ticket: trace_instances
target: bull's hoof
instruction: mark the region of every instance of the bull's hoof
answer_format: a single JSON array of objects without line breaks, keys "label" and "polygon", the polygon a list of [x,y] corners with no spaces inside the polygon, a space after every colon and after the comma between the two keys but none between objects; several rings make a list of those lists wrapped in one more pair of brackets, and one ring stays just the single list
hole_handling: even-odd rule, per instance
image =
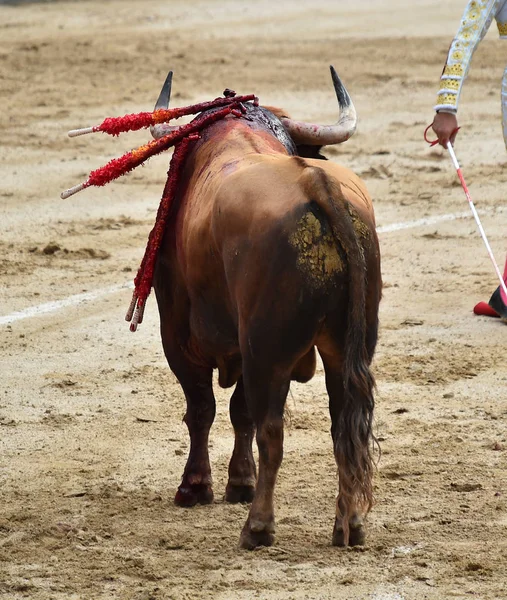
[{"label": "bull's hoof", "polygon": [[343,547],[347,545],[352,546],[361,546],[365,544],[366,535],[364,527],[362,523],[358,522],[354,523],[352,519],[349,528],[349,537],[348,544],[345,543],[345,536],[342,527],[335,522],[335,526],[333,531],[332,544],[334,546]]},{"label": "bull's hoof", "polygon": [[184,507],[192,507],[198,504],[212,504],[214,496],[211,485],[207,484],[194,484],[186,486],[181,485],[176,493],[174,501],[177,506]]},{"label": "bull's hoof", "polygon": [[253,550],[260,546],[264,546],[268,547],[273,545],[274,541],[274,534],[265,531],[259,532],[253,532],[249,530],[247,531],[243,530],[240,537],[240,547],[249,550]]},{"label": "bull's hoof", "polygon": [[274,542],[274,522],[270,522],[266,524],[263,524],[259,522],[251,521],[248,519],[242,531],[239,544],[242,549],[253,550],[261,546],[272,546]]},{"label": "bull's hoof", "polygon": [[252,503],[255,492],[255,487],[250,485],[234,485],[228,484],[226,488],[225,497],[225,501],[231,503]]},{"label": "bull's hoof", "polygon": [[[365,544],[365,532],[363,527],[353,530],[351,529],[349,533],[349,537],[348,546],[361,546]],[[342,547],[346,546],[344,536],[343,530],[334,530],[333,532],[332,545],[335,546]]]}]

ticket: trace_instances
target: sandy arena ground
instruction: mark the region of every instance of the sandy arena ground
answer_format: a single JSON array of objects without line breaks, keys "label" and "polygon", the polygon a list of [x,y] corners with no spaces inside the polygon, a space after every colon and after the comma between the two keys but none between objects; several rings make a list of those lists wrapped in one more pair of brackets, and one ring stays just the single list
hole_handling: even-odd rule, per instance
[{"label": "sandy arena ground", "polygon": [[[474,302],[488,299],[497,282],[447,154],[441,149],[430,150],[423,141],[445,55],[464,6],[464,0],[257,1],[207,0],[93,0],[0,6],[0,333],[1,337],[0,442],[0,596],[13,600],[311,599],[434,600],[507,598],[507,327],[498,320],[472,316]],[[98,135],[69,140],[66,130],[98,123],[103,117],[151,109],[168,68],[174,69],[173,106],[218,97],[225,87],[259,95],[263,103],[283,106],[296,117],[326,123],[334,120],[337,111],[327,67],[333,63],[354,99],[361,120],[357,134],[342,147],[326,149],[327,156],[354,169],[366,180],[375,202],[382,249],[385,289],[381,309],[381,336],[374,366],[378,384],[376,430],[383,452],[376,477],[376,504],[368,520],[368,545],[347,551],[331,547],[336,478],[322,370],[308,385],[293,385],[288,401],[291,417],[286,433],[285,456],[276,493],[277,545],[253,552],[239,550],[236,543],[249,507],[225,505],[222,499],[233,438],[228,416],[228,392],[218,391],[218,415],[210,437],[216,499],[213,505],[184,511],[172,505],[188,449],[183,396],[162,355],[154,297],[149,300],[145,322],[134,336],[123,319],[132,292],[127,288],[138,267],[162,192],[169,156],[158,156],[142,169],[102,189],[90,189],[64,202],[59,192],[85,179],[89,171],[148,139],[146,131],[114,139]],[[498,260],[502,265],[507,242],[506,155],[501,135],[499,94],[506,48],[494,27],[476,54],[462,100],[458,154]],[[34,309],[52,301],[46,313]]]}]

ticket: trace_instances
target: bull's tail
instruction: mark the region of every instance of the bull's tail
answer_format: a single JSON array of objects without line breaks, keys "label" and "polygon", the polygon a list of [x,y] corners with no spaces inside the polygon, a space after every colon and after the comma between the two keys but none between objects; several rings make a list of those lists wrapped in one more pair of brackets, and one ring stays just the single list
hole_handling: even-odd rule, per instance
[{"label": "bull's tail", "polygon": [[[368,513],[373,503],[373,489],[372,482],[374,467],[372,452],[375,439],[372,430],[374,403],[374,378],[370,368],[374,343],[368,328],[366,316],[367,269],[364,245],[371,234],[344,196],[338,183],[329,178],[321,168],[306,167],[300,180],[310,198],[314,199],[326,216],[334,236],[346,255],[348,278],[348,297],[345,342],[342,373],[343,381],[343,404],[336,420],[334,433],[335,454],[338,466],[340,479],[337,514],[342,516],[344,543],[348,545],[349,531],[349,520],[357,509]],[[376,342],[376,329],[372,337]]]}]

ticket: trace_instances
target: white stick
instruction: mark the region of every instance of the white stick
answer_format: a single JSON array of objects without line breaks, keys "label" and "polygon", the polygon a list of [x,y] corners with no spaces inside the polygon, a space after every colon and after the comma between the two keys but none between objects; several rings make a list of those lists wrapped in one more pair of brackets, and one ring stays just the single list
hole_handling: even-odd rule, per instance
[{"label": "white stick", "polygon": [[62,192],[60,196],[62,199],[66,199],[84,189],[87,187],[86,182],[77,185],[69,189]]},{"label": "white stick", "polygon": [[68,132],[68,136],[71,137],[75,137],[95,132],[96,131],[95,127],[88,127],[86,128],[71,130]]},{"label": "white stick", "polygon": [[474,217],[494,267],[504,293],[507,295],[507,287],[494,256],[481,223],[479,216],[475,208],[458,162],[450,140],[447,144],[447,148],[451,157],[462,185],[463,189],[468,200]]}]

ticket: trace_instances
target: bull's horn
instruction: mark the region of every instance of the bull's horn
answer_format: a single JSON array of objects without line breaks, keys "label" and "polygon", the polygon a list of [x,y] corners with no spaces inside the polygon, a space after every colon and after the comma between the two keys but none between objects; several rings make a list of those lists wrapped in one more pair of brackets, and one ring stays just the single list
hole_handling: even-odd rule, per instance
[{"label": "bull's horn", "polygon": [[[154,111],[162,108],[166,109],[169,107],[171,92],[173,72],[170,70],[166,78],[159,96],[154,108]],[[177,128],[164,123],[150,126],[151,133],[154,138],[159,139]]]},{"label": "bull's horn", "polygon": [[339,120],[333,125],[323,126],[310,123],[295,121],[286,117],[282,118],[283,123],[296,144],[315,145],[323,146],[337,144],[345,141],[351,137],[355,131],[357,122],[357,117],[354,105],[345,87],[338,76],[333,66],[330,66],[331,74],[340,110]]}]

